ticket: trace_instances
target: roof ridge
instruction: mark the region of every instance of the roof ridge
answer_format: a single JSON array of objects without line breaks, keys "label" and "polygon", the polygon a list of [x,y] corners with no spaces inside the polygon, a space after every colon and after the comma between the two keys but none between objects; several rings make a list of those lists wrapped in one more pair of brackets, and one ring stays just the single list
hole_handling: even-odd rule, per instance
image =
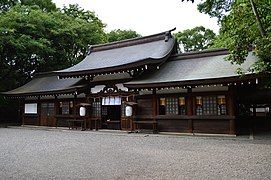
[{"label": "roof ridge", "polygon": [[112,42],[104,44],[92,45],[89,48],[89,54],[92,52],[103,51],[105,50],[119,48],[134,45],[146,43],[160,40],[165,39],[165,41],[166,41],[173,36],[171,36],[171,31],[173,31],[177,28],[175,28],[168,31],[166,31],[159,33],[147,36],[140,37],[128,39],[120,41]]},{"label": "roof ridge", "polygon": [[229,54],[229,50],[226,48],[215,48],[217,49],[212,49],[200,51],[196,51],[184,53],[176,54],[171,56],[169,60],[169,61],[182,60],[190,59],[195,58],[210,57],[212,56],[225,55]]}]

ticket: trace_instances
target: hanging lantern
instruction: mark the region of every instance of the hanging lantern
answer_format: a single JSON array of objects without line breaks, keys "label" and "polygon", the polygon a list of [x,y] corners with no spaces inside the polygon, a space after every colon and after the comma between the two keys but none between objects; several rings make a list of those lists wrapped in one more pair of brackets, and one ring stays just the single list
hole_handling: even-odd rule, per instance
[{"label": "hanging lantern", "polygon": [[197,96],[196,99],[196,104],[198,105],[202,105],[202,97],[201,96]]},{"label": "hanging lantern", "polygon": [[71,101],[69,102],[70,108],[73,108],[73,101]]},{"label": "hanging lantern", "polygon": [[165,106],[165,98],[160,98],[160,106]]},{"label": "hanging lantern", "polygon": [[79,112],[80,116],[85,116],[86,114],[86,108],[84,107],[80,107]]},{"label": "hanging lantern", "polygon": [[226,104],[224,103],[226,103],[225,96],[219,96],[217,97],[218,105]]},{"label": "hanging lantern", "polygon": [[127,105],[125,108],[125,115],[129,117],[131,117],[133,113],[132,114],[133,110],[132,106]]},{"label": "hanging lantern", "polygon": [[184,106],[185,104],[185,97],[179,97],[179,106]]}]

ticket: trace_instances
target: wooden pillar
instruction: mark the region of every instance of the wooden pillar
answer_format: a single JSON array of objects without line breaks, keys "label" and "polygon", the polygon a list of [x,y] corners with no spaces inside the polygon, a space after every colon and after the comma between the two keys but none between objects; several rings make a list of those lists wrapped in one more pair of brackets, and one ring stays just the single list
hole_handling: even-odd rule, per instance
[{"label": "wooden pillar", "polygon": [[153,116],[154,118],[157,114],[157,104],[156,93],[156,89],[153,89],[152,93],[153,93],[152,97],[153,111]]},{"label": "wooden pillar", "polygon": [[152,92],[153,92],[152,98],[153,110],[153,121],[155,121],[156,123],[153,123],[153,129],[154,133],[157,133],[158,132],[157,127],[157,119],[156,120],[157,112],[157,108],[158,110],[157,106],[157,102],[156,89],[154,88]]},{"label": "wooden pillar", "polygon": [[236,130],[235,121],[236,117],[235,106],[236,101],[235,100],[235,90],[234,86],[229,86],[229,92],[227,100],[228,100],[227,103],[227,107],[230,118],[229,123],[229,134],[234,135],[236,134]]},{"label": "wooden pillar", "polygon": [[56,115],[58,114],[59,105],[57,96],[55,94],[55,98],[54,105],[55,103],[54,108],[54,113],[55,111],[54,115],[56,116],[54,116],[55,122],[55,127],[57,127],[58,123]]},{"label": "wooden pillar", "polygon": [[20,108],[21,114],[20,112],[22,120],[22,124],[24,127],[25,123],[25,99],[24,97],[20,103]]},{"label": "wooden pillar", "polygon": [[250,115],[250,129],[253,133],[254,129],[254,121],[256,118],[257,114],[256,110],[257,106],[254,102],[252,106],[253,108],[253,113],[252,111],[253,115],[252,118]]},{"label": "wooden pillar", "polygon": [[37,113],[38,117],[37,118],[38,125],[44,125],[40,122],[42,121],[41,118],[41,103],[40,96],[38,96],[37,105]]},{"label": "wooden pillar", "polygon": [[190,88],[188,88],[188,94],[186,100],[186,106],[187,116],[189,117],[188,122],[188,133],[193,133],[193,122],[192,118],[193,112],[193,102],[192,93],[192,89]]},{"label": "wooden pillar", "polygon": [[74,96],[73,105],[73,115],[76,116],[76,106],[77,94],[75,92]]}]

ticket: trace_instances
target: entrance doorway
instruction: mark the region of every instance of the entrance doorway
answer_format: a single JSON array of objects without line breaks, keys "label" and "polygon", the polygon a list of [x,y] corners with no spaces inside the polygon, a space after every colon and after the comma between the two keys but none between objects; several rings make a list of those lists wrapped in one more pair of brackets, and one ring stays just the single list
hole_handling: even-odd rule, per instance
[{"label": "entrance doorway", "polygon": [[55,104],[53,103],[41,103],[41,108],[40,125],[43,126],[55,126],[56,122],[55,117]]},{"label": "entrance doorway", "polygon": [[119,105],[104,105],[106,106],[102,106],[102,128],[111,129],[120,129],[121,110],[121,106]]},{"label": "entrance doorway", "polygon": [[121,98],[117,96],[114,96],[110,97],[103,97],[102,102],[102,113],[101,111],[102,119],[102,128],[109,129],[120,129],[121,117]]}]

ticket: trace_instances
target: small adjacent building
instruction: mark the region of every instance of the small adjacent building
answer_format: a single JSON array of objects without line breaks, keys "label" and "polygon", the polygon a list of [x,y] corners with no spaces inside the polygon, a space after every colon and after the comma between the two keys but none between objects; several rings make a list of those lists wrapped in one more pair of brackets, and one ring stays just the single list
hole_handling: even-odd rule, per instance
[{"label": "small adjacent building", "polygon": [[[171,30],[158,34],[111,43],[91,46],[87,57],[79,63],[69,68],[58,71],[37,74],[30,82],[19,88],[3,93],[7,98],[21,98],[22,125],[56,126],[72,126],[79,123],[85,129],[118,129],[128,131],[132,131],[148,129],[157,132],[203,133],[229,134],[234,135],[245,129],[271,129],[271,95],[269,87],[264,87],[263,82],[270,77],[260,74],[255,74],[249,71],[249,67],[256,61],[256,57],[251,53],[247,56],[245,63],[240,66],[234,65],[224,59],[228,53],[227,49],[218,49],[179,54],[177,42],[171,35]],[[236,73],[236,68],[242,68],[245,73],[241,76]],[[80,114],[80,107],[84,107],[86,111],[85,115]]]}]

